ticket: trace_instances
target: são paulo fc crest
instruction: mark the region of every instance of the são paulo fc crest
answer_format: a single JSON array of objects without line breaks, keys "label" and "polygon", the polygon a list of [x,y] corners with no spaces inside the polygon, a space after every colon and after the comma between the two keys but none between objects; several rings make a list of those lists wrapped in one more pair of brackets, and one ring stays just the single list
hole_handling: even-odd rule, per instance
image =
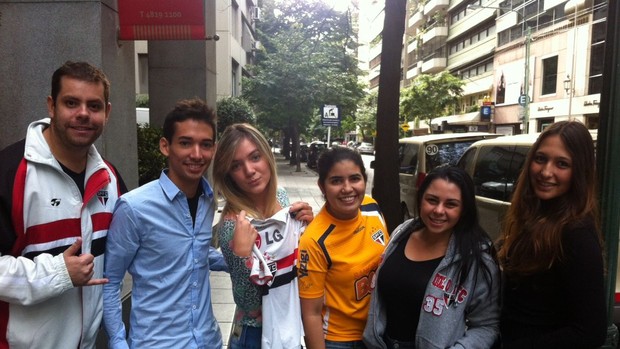
[{"label": "s\u00e3o paulo fc crest", "polygon": [[100,203],[104,206],[106,206],[108,199],[108,191],[106,190],[101,190],[97,192],[97,197]]},{"label": "s\u00e3o paulo fc crest", "polygon": [[384,232],[380,229],[373,233],[372,235],[372,239],[376,242],[384,246],[385,246],[385,236]]}]

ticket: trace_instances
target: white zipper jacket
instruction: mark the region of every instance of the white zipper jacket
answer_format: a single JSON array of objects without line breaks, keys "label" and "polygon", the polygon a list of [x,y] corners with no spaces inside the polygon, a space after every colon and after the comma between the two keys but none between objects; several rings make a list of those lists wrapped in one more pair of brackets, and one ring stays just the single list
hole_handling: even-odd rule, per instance
[{"label": "white zipper jacket", "polygon": [[93,278],[102,278],[106,235],[115,203],[119,196],[122,181],[113,168],[102,159],[93,145],[89,151],[85,175],[84,198],[72,178],[66,174],[52,154],[41,132],[49,125],[51,119],[42,119],[31,124],[28,129],[26,139],[4,149],[0,154],[0,246],[0,348],[93,348],[102,317],[102,286],[73,287],[62,254],[80,235],[83,241],[82,252],[95,255]]}]

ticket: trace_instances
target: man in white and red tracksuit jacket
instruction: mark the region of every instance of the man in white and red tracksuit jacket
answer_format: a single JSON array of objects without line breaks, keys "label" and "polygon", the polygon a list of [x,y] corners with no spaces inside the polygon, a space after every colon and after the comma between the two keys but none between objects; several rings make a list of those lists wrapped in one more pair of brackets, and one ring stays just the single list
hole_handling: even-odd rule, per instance
[{"label": "man in white and red tracksuit jacket", "polygon": [[93,144],[102,132],[110,112],[109,95],[109,83],[102,71],[85,62],[67,62],[55,72],[52,78],[52,95],[47,99],[49,117],[30,124],[25,139],[3,149],[0,155],[0,348],[94,348],[102,316],[103,260],[107,233],[116,199],[127,189],[116,170],[100,156]]}]

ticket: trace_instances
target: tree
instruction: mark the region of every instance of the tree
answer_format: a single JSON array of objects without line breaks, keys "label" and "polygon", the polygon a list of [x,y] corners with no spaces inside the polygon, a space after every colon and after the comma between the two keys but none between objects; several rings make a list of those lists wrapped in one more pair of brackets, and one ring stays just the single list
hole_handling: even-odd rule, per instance
[{"label": "tree", "polygon": [[399,186],[393,183],[399,183],[398,169],[399,95],[401,72],[401,56],[406,14],[406,0],[386,0],[385,5],[385,16],[382,37],[382,46],[377,115],[377,136],[375,144],[375,170],[372,194],[379,204],[386,219],[388,230],[392,232],[403,219],[399,199]]},{"label": "tree", "polygon": [[[258,120],[263,129],[280,129],[285,136],[283,150],[286,155],[289,137],[294,146],[298,148],[300,131],[307,129],[316,113],[323,104],[339,105],[340,115],[352,115],[356,109],[357,103],[363,96],[363,89],[358,80],[359,71],[356,60],[353,54],[356,46],[348,14],[335,11],[319,0],[301,0],[295,1],[273,0],[264,0],[263,5],[263,19],[257,27],[259,38],[265,49],[257,55],[257,64],[249,68],[252,77],[244,80],[244,96],[254,107],[258,114]],[[297,171],[301,170],[297,156],[292,156],[292,162],[298,165]],[[292,155],[299,153],[296,148]]]},{"label": "tree", "polygon": [[378,94],[375,90],[367,95],[361,103],[361,104],[356,115],[355,124],[360,130],[362,134],[362,138],[365,140],[376,131],[377,125],[377,112]]},{"label": "tree", "polygon": [[226,127],[235,123],[247,123],[254,124],[256,123],[256,119],[250,106],[247,101],[239,97],[228,97],[222,99],[217,102],[217,132],[219,136],[224,131]]},{"label": "tree", "polygon": [[416,77],[409,88],[402,91],[401,102],[401,113],[407,121],[416,119],[423,121],[430,125],[433,118],[446,115],[449,107],[455,105],[460,97],[462,96],[464,83],[461,79],[456,77],[445,71],[435,75],[423,74]]},{"label": "tree", "polygon": [[159,142],[163,135],[163,131],[162,127],[157,127],[146,124],[138,124],[137,130],[138,164],[139,179],[138,183],[140,186],[153,180],[158,179],[161,173],[162,169],[166,167],[166,157],[159,151]]}]

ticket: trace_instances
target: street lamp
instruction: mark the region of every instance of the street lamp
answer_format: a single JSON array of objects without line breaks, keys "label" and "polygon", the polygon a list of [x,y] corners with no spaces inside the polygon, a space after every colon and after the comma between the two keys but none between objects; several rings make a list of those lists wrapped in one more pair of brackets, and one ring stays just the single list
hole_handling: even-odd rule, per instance
[{"label": "street lamp", "polygon": [[569,74],[568,75],[567,73],[566,78],[563,82],[563,86],[567,95],[569,96],[568,117],[570,118],[572,114],[572,99],[574,91],[573,87],[572,86],[572,82],[571,78]]},{"label": "street lamp", "polygon": [[573,89],[571,87],[571,79],[569,74],[567,74],[566,78],[563,82],[563,84],[566,94],[569,94],[569,92],[573,93],[569,90]]},{"label": "street lamp", "polygon": [[[524,77],[524,85],[523,94],[519,98],[519,103],[523,106],[522,133],[528,133],[528,126],[530,109],[529,106],[530,102],[529,91],[529,76],[530,64],[529,60],[530,56],[531,30],[529,26],[527,26],[525,32],[525,40],[524,44],[525,48]],[[475,4],[469,4],[466,8],[471,10],[482,9],[492,9],[515,12],[519,16],[519,12],[513,8],[484,6]]]}]

